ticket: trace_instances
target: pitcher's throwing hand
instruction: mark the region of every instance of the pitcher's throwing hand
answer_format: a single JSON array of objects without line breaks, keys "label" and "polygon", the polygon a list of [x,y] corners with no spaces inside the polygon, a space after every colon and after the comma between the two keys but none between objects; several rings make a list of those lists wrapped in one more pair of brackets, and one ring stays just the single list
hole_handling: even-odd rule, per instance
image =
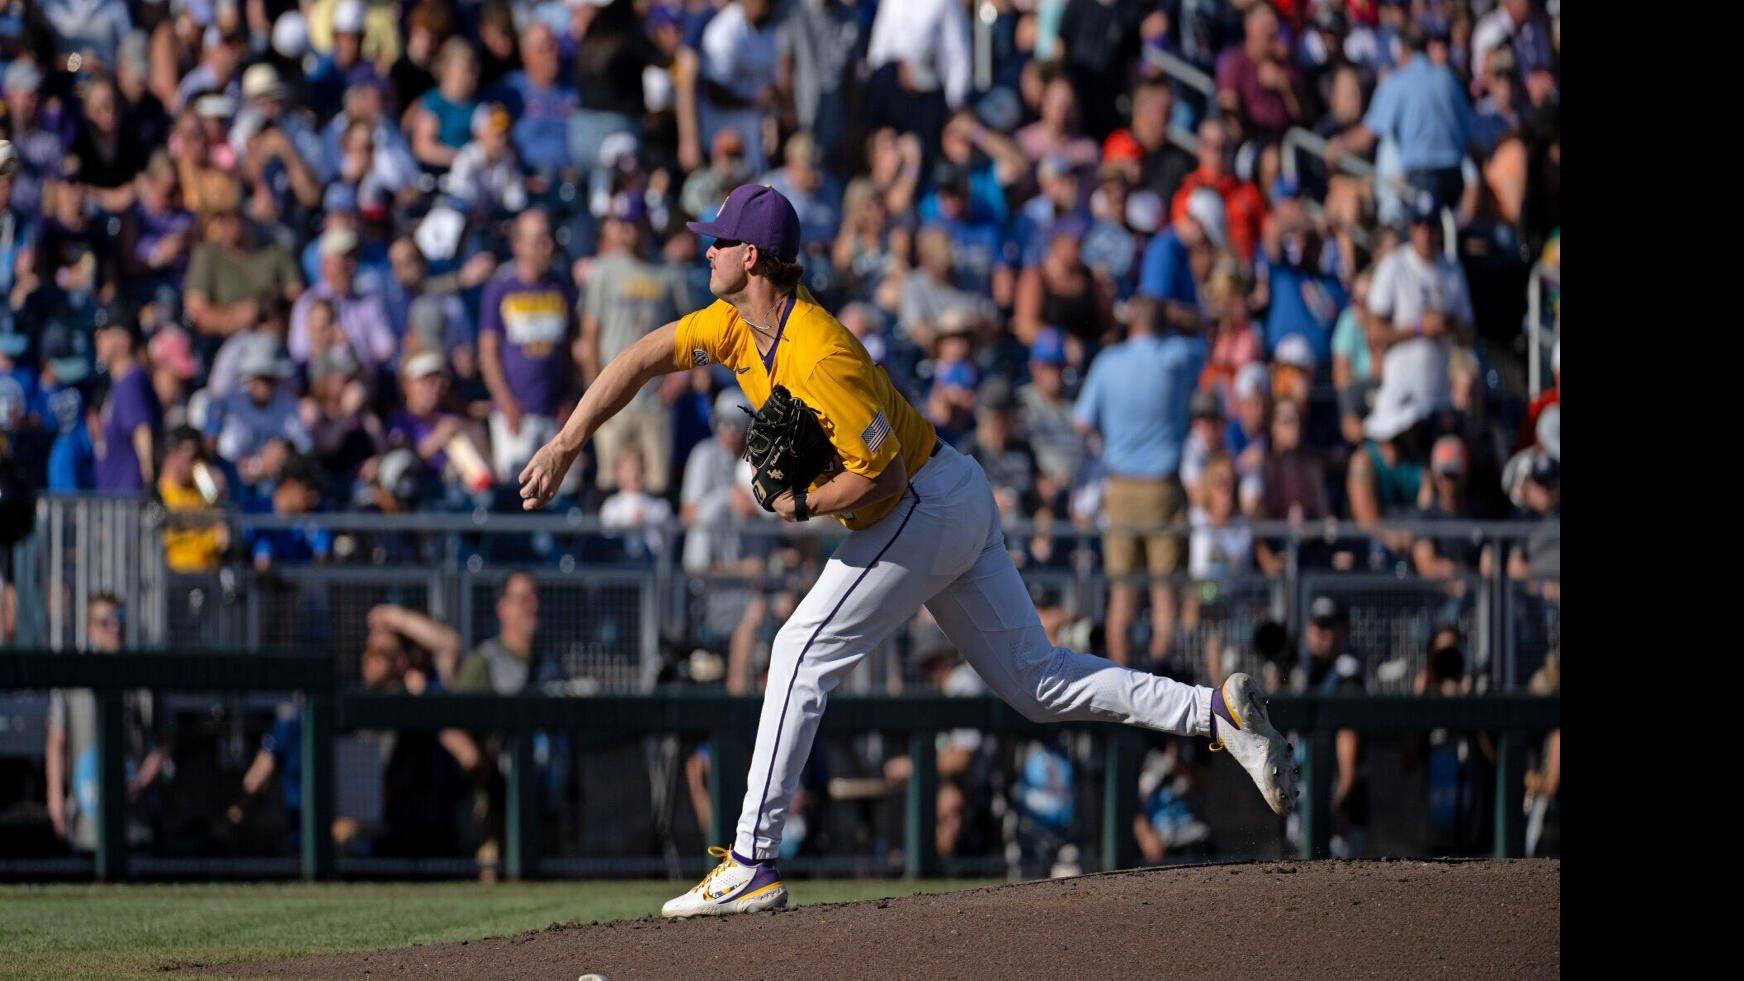
[{"label": "pitcher's throwing hand", "polygon": [[563,479],[573,462],[573,457],[564,453],[553,443],[548,443],[539,449],[518,475],[521,486],[520,494],[524,511],[535,511],[542,507],[554,497]]}]

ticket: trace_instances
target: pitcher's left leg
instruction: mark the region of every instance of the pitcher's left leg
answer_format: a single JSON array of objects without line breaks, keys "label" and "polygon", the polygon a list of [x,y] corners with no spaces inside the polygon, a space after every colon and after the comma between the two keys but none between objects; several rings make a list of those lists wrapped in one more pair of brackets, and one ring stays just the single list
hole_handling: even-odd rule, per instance
[{"label": "pitcher's left leg", "polygon": [[1182,735],[1211,736],[1213,749],[1226,749],[1243,766],[1276,814],[1287,814],[1297,798],[1297,768],[1288,743],[1270,723],[1262,696],[1247,674],[1233,674],[1216,689],[1182,683],[1122,667],[1107,659],[1052,646],[1001,538],[996,538],[972,568],[926,604],[945,633],[990,687],[1032,721],[1114,721]]}]

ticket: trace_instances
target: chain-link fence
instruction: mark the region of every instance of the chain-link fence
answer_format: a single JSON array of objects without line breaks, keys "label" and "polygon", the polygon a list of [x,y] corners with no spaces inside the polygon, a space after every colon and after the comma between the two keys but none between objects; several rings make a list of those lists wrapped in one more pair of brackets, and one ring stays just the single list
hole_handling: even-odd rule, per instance
[{"label": "chain-link fence", "polygon": [[[831,522],[794,526],[764,521],[711,530],[711,550],[731,560],[685,564],[685,528],[611,530],[580,514],[271,515],[170,514],[153,504],[96,498],[48,498],[40,502],[36,532],[12,550],[8,585],[17,612],[9,640],[28,646],[73,647],[90,597],[108,591],[123,599],[129,647],[328,650],[356,677],[374,607],[394,604],[452,626],[466,651],[497,634],[497,595],[512,572],[528,572],[537,584],[539,656],[554,661],[573,692],[645,691],[666,680],[715,682],[738,670],[737,689],[753,683],[778,628],[805,594],[843,532]],[[1466,670],[1480,689],[1519,690],[1560,646],[1559,525],[1548,523],[1418,522],[1385,526],[1244,524],[1259,548],[1238,568],[1110,578],[1103,570],[1099,528],[1011,527],[1006,538],[1039,610],[1064,646],[1106,652],[1111,581],[1144,587],[1128,633],[1136,665],[1205,683],[1238,669],[1282,681],[1305,662],[1308,611],[1317,599],[1334,602],[1342,620],[1341,650],[1361,662],[1365,687],[1377,693],[1410,693],[1425,673],[1438,630],[1454,630]],[[847,692],[899,692],[932,684],[922,662],[947,644],[923,611],[847,679]],[[170,571],[161,544],[166,531],[190,523],[227,524],[238,544],[232,559],[207,571]],[[317,534],[333,544],[318,561],[257,563],[246,544],[256,534]],[[1156,586],[1166,585],[1173,608],[1166,617],[1153,607]]]}]

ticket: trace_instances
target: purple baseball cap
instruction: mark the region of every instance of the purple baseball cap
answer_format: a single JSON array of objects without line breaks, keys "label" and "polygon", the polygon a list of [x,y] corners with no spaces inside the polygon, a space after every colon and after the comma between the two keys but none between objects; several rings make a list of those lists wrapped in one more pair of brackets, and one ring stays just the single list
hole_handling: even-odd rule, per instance
[{"label": "purple baseball cap", "polygon": [[687,228],[699,235],[750,244],[784,262],[791,262],[796,259],[800,241],[800,223],[794,207],[783,195],[768,185],[746,184],[733,189],[712,222],[687,222]]}]

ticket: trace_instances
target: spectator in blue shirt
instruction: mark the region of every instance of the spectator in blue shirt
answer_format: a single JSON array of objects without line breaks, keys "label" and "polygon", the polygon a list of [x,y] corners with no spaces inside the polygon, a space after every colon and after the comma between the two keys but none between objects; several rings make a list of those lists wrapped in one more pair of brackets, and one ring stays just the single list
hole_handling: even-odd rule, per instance
[{"label": "spectator in blue shirt", "polygon": [[799,219],[802,246],[817,246],[827,249],[834,239],[842,221],[842,189],[840,183],[820,166],[822,162],[816,143],[809,133],[801,131],[789,137],[784,146],[783,166],[766,174],[760,182],[778,191],[792,203]]},{"label": "spectator in blue shirt", "polygon": [[[1174,642],[1174,596],[1167,579],[1181,566],[1183,544],[1173,527],[1184,522],[1188,502],[1178,474],[1190,420],[1189,401],[1209,355],[1203,339],[1163,328],[1161,305],[1141,297],[1130,304],[1129,339],[1103,350],[1092,364],[1075,409],[1079,430],[1100,435],[1103,462],[1110,475],[1104,505],[1108,523],[1104,560],[1111,583],[1106,627],[1108,656],[1120,664],[1132,664],[1128,633],[1137,614],[1139,586],[1123,578],[1148,570],[1152,608],[1151,657],[1154,663],[1168,658]],[[1149,529],[1140,534],[1127,529],[1135,527]]]},{"label": "spectator in blue shirt", "polygon": [[[276,564],[306,563],[326,559],[332,552],[332,532],[323,527],[265,530],[251,530],[247,532],[248,549],[257,571],[265,573]],[[279,517],[299,515],[314,511],[320,503],[322,482],[319,466],[310,456],[294,455],[285,460],[271,495],[271,513]]]},{"label": "spectator in blue shirt", "polygon": [[1471,110],[1459,80],[1450,69],[1431,60],[1426,52],[1428,41],[1423,29],[1411,24],[1401,38],[1411,54],[1405,64],[1386,77],[1377,88],[1361,125],[1327,142],[1327,160],[1335,160],[1343,152],[1365,153],[1378,139],[1390,140],[1395,146],[1409,187],[1432,194],[1437,208],[1456,207],[1465,183],[1459,166],[1465,158],[1472,127]]},{"label": "spectator in blue shirt", "polygon": [[[1307,339],[1314,354],[1316,364],[1325,365],[1331,362],[1332,335],[1340,313],[1348,302],[1348,293],[1338,278],[1322,269],[1320,236],[1300,200],[1292,195],[1277,197],[1273,216],[1267,227],[1264,246],[1255,277],[1260,286],[1257,302],[1266,307],[1264,326],[1267,352],[1274,354],[1285,337],[1298,333]],[[1282,190],[1293,191],[1288,185]]]},{"label": "spectator in blue shirt", "polygon": [[1145,250],[1139,274],[1138,294],[1161,304],[1161,312],[1165,322],[1179,329],[1195,329],[1203,320],[1203,311],[1189,260],[1193,250],[1207,244],[1219,250],[1226,247],[1224,204],[1215,190],[1204,188],[1189,195],[1187,207],[1177,219],[1151,239]]},{"label": "spectator in blue shirt", "polygon": [[999,295],[994,283],[996,265],[1001,255],[1003,231],[996,217],[976,199],[973,186],[974,174],[970,169],[948,160],[942,160],[934,169],[934,211],[937,219],[929,223],[944,228],[951,241],[955,282],[962,288],[979,295]]},{"label": "spectator in blue shirt", "polygon": [[579,107],[579,96],[573,87],[562,82],[558,40],[552,29],[543,22],[534,22],[521,34],[520,47],[523,69],[507,75],[492,94],[492,100],[502,103],[515,121],[511,131],[511,140],[523,164],[534,173],[550,177],[573,165],[568,142],[569,119]]}]

